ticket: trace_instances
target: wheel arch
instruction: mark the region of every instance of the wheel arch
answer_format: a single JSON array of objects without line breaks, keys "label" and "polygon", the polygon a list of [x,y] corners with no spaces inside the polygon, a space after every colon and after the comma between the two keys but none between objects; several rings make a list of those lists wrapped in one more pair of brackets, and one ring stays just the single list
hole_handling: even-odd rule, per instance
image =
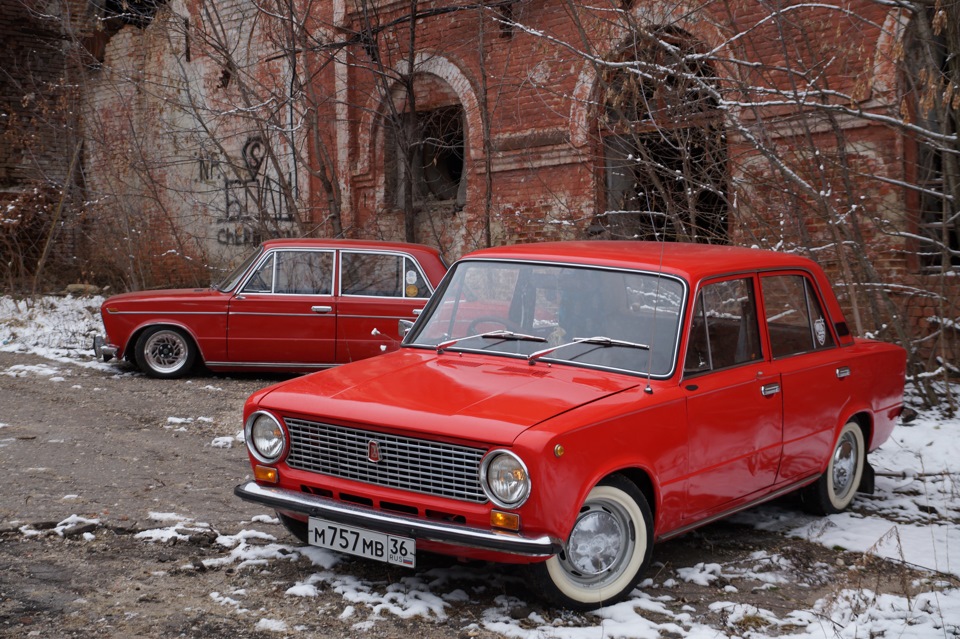
[{"label": "wheel arch", "polygon": [[658,492],[652,479],[647,470],[639,467],[626,467],[607,473],[597,484],[601,483],[603,480],[615,475],[621,475],[636,486],[647,501],[655,523],[658,510]]},{"label": "wheel arch", "polygon": [[123,358],[129,362],[135,362],[136,355],[135,352],[137,342],[142,334],[147,330],[155,328],[161,329],[166,328],[178,329],[183,331],[196,349],[200,363],[205,363],[206,360],[199,340],[190,328],[184,324],[176,321],[164,320],[158,321],[154,320],[145,323],[137,327],[130,335],[124,347],[124,353]]},{"label": "wheel arch", "polygon": [[837,433],[847,423],[852,422],[856,423],[861,430],[866,446],[866,452],[872,450],[873,422],[872,415],[867,410],[860,410],[841,422],[838,428]]}]

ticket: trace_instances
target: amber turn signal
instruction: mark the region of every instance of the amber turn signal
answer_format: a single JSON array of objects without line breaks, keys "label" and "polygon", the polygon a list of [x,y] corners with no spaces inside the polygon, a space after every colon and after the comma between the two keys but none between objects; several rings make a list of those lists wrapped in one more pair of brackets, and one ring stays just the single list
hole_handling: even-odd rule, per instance
[{"label": "amber turn signal", "polygon": [[519,531],[520,527],[520,516],[514,513],[509,513],[493,510],[490,514],[490,522],[492,527],[502,529],[513,531]]},{"label": "amber turn signal", "polygon": [[256,465],[254,468],[254,477],[257,482],[271,483],[276,484],[279,480],[279,474],[276,468],[262,465]]}]

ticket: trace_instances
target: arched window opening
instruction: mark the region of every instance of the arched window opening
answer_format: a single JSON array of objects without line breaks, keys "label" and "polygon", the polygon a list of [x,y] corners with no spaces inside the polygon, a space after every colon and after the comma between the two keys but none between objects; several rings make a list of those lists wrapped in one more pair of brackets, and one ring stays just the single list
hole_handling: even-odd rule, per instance
[{"label": "arched window opening", "polygon": [[903,100],[903,115],[933,136],[912,135],[905,153],[907,178],[911,185],[907,195],[908,207],[916,223],[916,254],[921,272],[938,272],[944,268],[960,268],[960,176],[958,172],[958,149],[955,143],[949,149],[939,136],[956,136],[960,119],[960,64],[949,55],[944,25],[937,23],[935,9],[930,9],[926,15],[917,15],[908,28],[904,39]]},{"label": "arched window opening", "polygon": [[385,185],[388,201],[398,208],[403,208],[407,189],[412,188],[412,202],[420,207],[432,203],[444,203],[458,209],[463,207],[465,198],[465,141],[464,110],[460,104],[456,104],[398,114],[398,120],[385,126]]},{"label": "arched window opening", "polygon": [[727,243],[727,157],[722,115],[717,107],[714,72],[708,63],[697,55],[693,40],[677,29],[665,28],[639,35],[608,59],[599,76],[599,127],[602,139],[604,184],[604,211],[596,217],[590,232],[616,238]]}]

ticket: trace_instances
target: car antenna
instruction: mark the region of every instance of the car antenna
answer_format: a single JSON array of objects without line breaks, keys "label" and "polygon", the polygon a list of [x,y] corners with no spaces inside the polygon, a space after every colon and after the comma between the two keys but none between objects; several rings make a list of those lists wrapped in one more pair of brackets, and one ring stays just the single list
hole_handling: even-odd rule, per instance
[{"label": "car antenna", "polygon": [[[654,237],[657,239],[659,247],[659,259],[657,275],[657,283],[655,291],[652,328],[652,332],[650,343],[652,347],[648,351],[648,360],[646,368],[646,385],[644,389],[644,394],[653,394],[653,389],[651,383],[651,374],[653,350],[657,347],[655,342],[656,328],[660,295],[660,288],[663,271],[664,249],[665,238],[661,236],[656,230],[655,221],[651,219],[652,225],[654,229]],[[653,212],[649,210],[649,205],[648,209],[653,219]]]}]

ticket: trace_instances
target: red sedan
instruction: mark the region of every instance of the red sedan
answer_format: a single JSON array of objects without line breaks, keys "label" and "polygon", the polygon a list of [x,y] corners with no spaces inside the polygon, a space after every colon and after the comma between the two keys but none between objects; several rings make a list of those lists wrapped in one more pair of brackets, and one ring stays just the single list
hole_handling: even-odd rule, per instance
[{"label": "red sedan", "polygon": [[291,371],[314,370],[354,361],[396,349],[402,336],[397,333],[398,319],[414,320],[447,271],[438,251],[427,246],[369,241],[296,239],[268,240],[219,284],[209,288],[147,291],[116,295],[106,300],[100,309],[107,337],[95,340],[95,352],[105,360],[124,357],[152,377],[171,378],[186,375],[198,361],[215,371]]},{"label": "red sedan", "polygon": [[900,346],[853,337],[822,268],[809,259],[787,254],[730,247],[629,242],[582,242],[503,247],[476,252],[457,262],[395,353],[274,385],[252,395],[244,406],[245,432],[255,480],[236,487],[237,496],[275,509],[288,529],[308,544],[411,567],[423,551],[524,565],[535,590],[558,604],[587,610],[628,596],[650,562],[653,544],[788,492],[798,491],[807,510],[823,514],[846,510],[858,491],[872,491],[873,475],[866,456],[887,439],[902,411],[906,353]]}]

